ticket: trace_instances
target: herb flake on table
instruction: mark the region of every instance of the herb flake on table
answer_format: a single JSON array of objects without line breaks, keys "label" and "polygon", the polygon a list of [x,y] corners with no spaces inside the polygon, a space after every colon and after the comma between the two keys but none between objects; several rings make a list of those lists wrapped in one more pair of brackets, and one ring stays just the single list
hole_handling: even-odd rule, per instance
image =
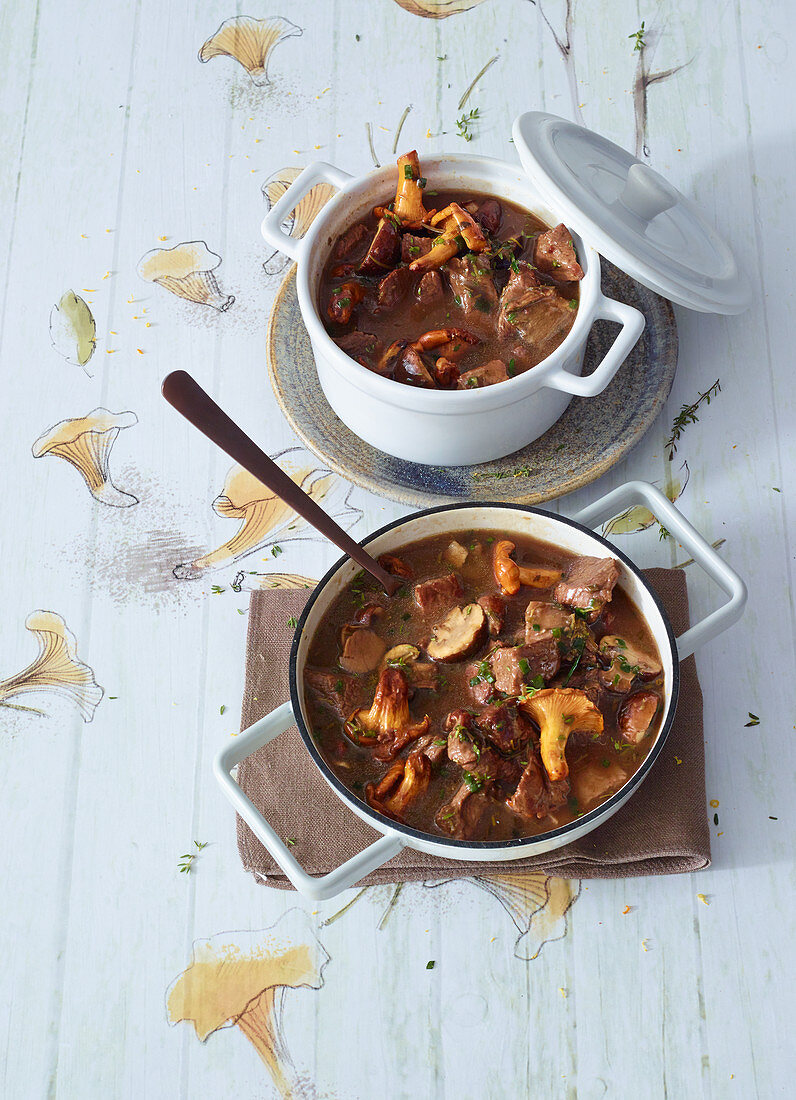
[{"label": "herb flake on table", "polygon": [[179,857],[178,869],[182,873],[191,873],[194,862],[200,851],[207,847],[208,842],[202,842],[194,841],[194,847],[197,851],[192,851],[184,854]]},{"label": "herb flake on table", "polygon": [[430,970],[434,969],[435,965],[435,960],[429,960],[426,965],[426,970]]},{"label": "herb flake on table", "polygon": [[744,724],[745,728],[750,727],[756,726],[760,724],[760,718],[756,715],[751,712],[748,712],[748,717],[751,720]]}]

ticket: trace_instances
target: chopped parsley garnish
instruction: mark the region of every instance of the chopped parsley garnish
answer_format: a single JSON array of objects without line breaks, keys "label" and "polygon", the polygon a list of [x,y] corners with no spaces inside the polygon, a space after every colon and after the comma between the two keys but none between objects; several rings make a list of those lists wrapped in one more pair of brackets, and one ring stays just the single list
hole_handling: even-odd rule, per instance
[{"label": "chopped parsley garnish", "polygon": [[288,617],[287,623],[288,627],[293,628],[297,627],[298,619],[294,616]]},{"label": "chopped parsley garnish", "polygon": [[749,722],[745,723],[745,727],[749,727],[756,726],[760,724],[760,718],[756,715],[751,712],[748,712]]},{"label": "chopped parsley garnish", "polygon": [[482,789],[483,785],[483,779],[469,772],[465,771],[463,773],[464,781],[472,793],[476,793]]}]

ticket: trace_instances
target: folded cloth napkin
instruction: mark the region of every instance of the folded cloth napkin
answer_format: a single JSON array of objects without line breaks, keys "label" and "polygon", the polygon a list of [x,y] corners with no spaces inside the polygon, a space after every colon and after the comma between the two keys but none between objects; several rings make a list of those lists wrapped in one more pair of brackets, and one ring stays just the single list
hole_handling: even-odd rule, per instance
[{"label": "folded cloth napkin", "polygon": [[[710,864],[709,832],[706,814],[702,709],[702,697],[693,656],[682,663],[680,695],[675,722],[659,759],[632,799],[605,823],[578,841],[549,853],[500,863],[434,857],[407,848],[361,881],[363,885],[472,876],[519,870],[540,871],[563,878],[606,878],[678,873],[703,869]],[[308,753],[295,726],[239,764],[238,783],[282,838],[292,840],[291,850],[309,874],[326,874],[374,841],[379,834],[353,814],[330,789]],[[310,594],[306,591],[264,590],[251,595],[242,725],[243,730],[289,698],[288,667],[293,631],[287,620],[299,616]],[[661,598],[677,635],[689,626],[686,581],[681,570],[650,569],[644,574]],[[243,820],[237,819],[238,848],[245,868],[267,885],[290,890],[291,884]]]}]

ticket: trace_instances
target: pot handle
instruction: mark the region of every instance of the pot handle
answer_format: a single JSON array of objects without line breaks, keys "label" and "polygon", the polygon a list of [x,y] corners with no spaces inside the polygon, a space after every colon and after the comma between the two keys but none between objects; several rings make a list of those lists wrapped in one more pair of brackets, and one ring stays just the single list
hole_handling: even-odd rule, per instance
[{"label": "pot handle", "polygon": [[272,856],[298,892],[312,900],[324,900],[332,897],[349,887],[396,855],[406,846],[398,835],[385,835],[328,874],[317,877],[307,874],[274,830],[242,790],[231,774],[233,768],[245,758],[277,737],[295,723],[292,704],[288,701],[251,726],[216,755],[213,770],[224,792],[238,812]]},{"label": "pot handle", "polygon": [[573,374],[560,366],[545,377],[544,385],[579,397],[593,397],[602,392],[610,382],[640,337],[646,323],[644,315],[633,307],[600,294],[594,320],[604,319],[617,322],[622,326],[616,338],[601,362],[591,374],[585,377]]},{"label": "pot handle", "polygon": [[285,193],[267,213],[261,224],[261,232],[267,242],[297,261],[303,250],[304,239],[293,237],[282,229],[282,223],[305,195],[315,186],[320,183],[328,183],[341,189],[353,176],[325,162],[316,162],[306,167],[289,187]]},{"label": "pot handle", "polygon": [[649,483],[634,481],[621,486],[574,515],[571,519],[590,527],[595,527],[605,519],[615,516],[629,506],[642,503],[692,556],[694,560],[719,586],[729,596],[729,600],[686,631],[677,640],[678,653],[681,661],[727,629],[740,618],[747,600],[747,590],[744,581],[716,552],[665,495]]}]

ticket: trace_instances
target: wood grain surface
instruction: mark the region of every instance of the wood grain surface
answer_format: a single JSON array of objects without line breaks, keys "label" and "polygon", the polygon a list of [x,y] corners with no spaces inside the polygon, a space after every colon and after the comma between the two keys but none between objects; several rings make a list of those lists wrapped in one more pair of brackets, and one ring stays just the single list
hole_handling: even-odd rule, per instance
[{"label": "wood grain surface", "polygon": [[[787,4],[732,0],[638,4],[629,0],[357,0],[187,4],[7,0],[0,10],[4,63],[0,77],[0,361],[4,383],[0,699],[4,839],[0,859],[3,942],[0,1095],[14,1097],[300,1096],[336,1098],[765,1098],[793,1093],[793,994],[794,558],[793,213],[793,37]],[[266,322],[284,271],[259,236],[265,185],[320,157],[356,174],[373,165],[392,161],[397,128],[408,106],[397,147],[515,159],[510,122],[529,108],[573,118],[638,152],[701,206],[751,275],[757,297],[746,315],[728,318],[677,311],[681,361],[666,410],[637,448],[601,480],[559,502],[569,514],[630,477],[683,485],[680,507],[750,583],[744,620],[696,656],[703,689],[713,868],[693,876],[593,883],[479,881],[356,890],[316,906],[257,884],[239,869],[232,812],[210,774],[211,757],[238,730],[248,591],[271,582],[263,573],[318,578],[338,553],[243,493],[228,461],[161,400],[160,380],[185,367],[272,456],[300,445],[279,412],[264,369]],[[345,482],[302,447],[284,458],[357,539],[406,510]],[[654,525],[615,538],[642,566],[679,564],[688,556]],[[674,416],[719,378],[722,390],[683,433],[673,462],[664,448]],[[707,613],[719,596],[694,566],[687,566],[693,617]],[[456,120],[477,107],[466,145]],[[188,252],[202,264],[175,277]],[[495,56],[461,108],[462,93]],[[230,43],[250,67],[222,52]]]}]

